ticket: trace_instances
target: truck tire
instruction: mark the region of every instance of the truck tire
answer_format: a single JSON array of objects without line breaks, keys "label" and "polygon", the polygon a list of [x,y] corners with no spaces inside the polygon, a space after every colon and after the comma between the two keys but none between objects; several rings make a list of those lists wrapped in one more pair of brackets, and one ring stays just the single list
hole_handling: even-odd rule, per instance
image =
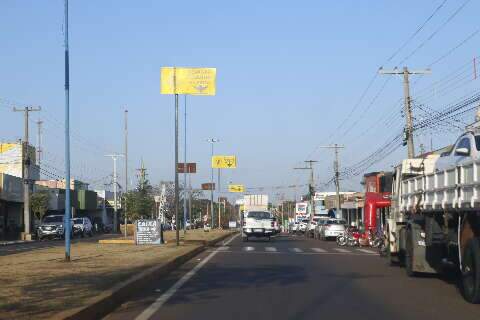
[{"label": "truck tire", "polygon": [[405,268],[407,276],[412,277],[416,276],[416,272],[413,270],[414,256],[414,248],[413,235],[413,231],[410,227],[406,232],[406,245],[404,259]]},{"label": "truck tire", "polygon": [[478,238],[474,238],[468,242],[463,255],[462,262],[462,279],[463,293],[464,297],[468,302],[473,303],[480,303],[480,242]]}]

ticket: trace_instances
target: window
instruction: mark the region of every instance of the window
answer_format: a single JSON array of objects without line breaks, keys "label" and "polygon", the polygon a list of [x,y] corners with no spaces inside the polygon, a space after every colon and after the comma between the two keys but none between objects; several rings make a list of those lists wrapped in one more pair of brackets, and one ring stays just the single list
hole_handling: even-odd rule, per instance
[{"label": "window", "polygon": [[261,219],[270,219],[271,217],[270,213],[269,212],[257,211],[251,211],[250,213],[249,211],[247,216],[248,218]]},{"label": "window", "polygon": [[[458,144],[457,143],[456,150],[457,150],[461,148],[466,148],[470,154],[471,147],[470,144],[470,139],[467,137],[463,138],[462,139]],[[458,155],[456,151],[455,154],[457,156],[459,156],[459,153]]]},{"label": "window", "polygon": [[480,136],[475,136],[475,140],[476,148],[477,151],[480,151]]}]

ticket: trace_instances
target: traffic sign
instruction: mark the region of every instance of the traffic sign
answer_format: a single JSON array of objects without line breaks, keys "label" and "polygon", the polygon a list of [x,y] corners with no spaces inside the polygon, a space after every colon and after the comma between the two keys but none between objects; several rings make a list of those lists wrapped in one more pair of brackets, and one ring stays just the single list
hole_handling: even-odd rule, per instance
[{"label": "traffic sign", "polygon": [[213,96],[216,92],[216,68],[194,68],[172,67],[161,67],[161,94],[177,94],[200,95],[206,95]]},{"label": "traffic sign", "polygon": [[211,162],[212,168],[229,168],[233,169],[236,168],[237,164],[236,156],[220,155],[214,155],[216,156],[212,156],[212,160]]},{"label": "traffic sign", "polygon": [[231,192],[245,192],[245,188],[244,185],[229,185],[228,187],[228,191]]}]

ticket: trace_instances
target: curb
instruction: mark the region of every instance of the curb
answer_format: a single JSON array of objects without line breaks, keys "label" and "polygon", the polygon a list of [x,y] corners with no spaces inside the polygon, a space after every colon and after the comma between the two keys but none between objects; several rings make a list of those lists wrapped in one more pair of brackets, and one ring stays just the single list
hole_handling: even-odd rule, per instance
[{"label": "curb", "polygon": [[0,242],[0,246],[7,246],[20,244],[24,244],[33,243],[37,242],[37,240],[29,240],[31,241],[25,240],[13,240],[15,241],[10,241]]},{"label": "curb", "polygon": [[171,272],[203,251],[209,246],[211,246],[237,233],[233,232],[225,235],[217,239],[209,241],[202,241],[203,244],[161,266],[155,266],[145,270],[138,274],[116,285],[112,288],[103,292],[95,297],[86,305],[75,309],[62,312],[54,316],[53,319],[73,320],[94,319],[98,319],[102,318],[110,313],[123,303],[129,299],[135,291],[136,291],[156,280],[167,275]]}]

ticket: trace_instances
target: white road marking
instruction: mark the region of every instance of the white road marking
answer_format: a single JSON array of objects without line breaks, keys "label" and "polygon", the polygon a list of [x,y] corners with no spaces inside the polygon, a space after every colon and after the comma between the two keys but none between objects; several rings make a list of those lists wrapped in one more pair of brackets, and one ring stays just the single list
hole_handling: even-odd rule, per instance
[{"label": "white road marking", "polygon": [[246,247],[244,247],[243,250],[246,251],[253,251],[256,249],[254,247],[248,246]]},{"label": "white road marking", "polygon": [[291,251],[298,253],[303,252],[300,248],[290,248]]},{"label": "white road marking", "polygon": [[[208,255],[204,260],[197,264],[194,268],[189,271],[171,287],[163,294],[156,299],[154,303],[147,308],[139,315],[134,320],[147,320],[165,304],[176,292],[179,289],[193,276],[211,259],[220,251],[217,249]],[[228,244],[240,235],[237,234],[223,244]]]},{"label": "white road marking", "polygon": [[376,254],[376,252],[371,250],[365,249],[358,249],[356,250],[364,253],[375,254]]},{"label": "white road marking", "polygon": [[345,249],[339,248],[334,248],[335,251],[343,253],[351,253],[351,251]]},{"label": "white road marking", "polygon": [[312,248],[311,250],[318,253],[323,253],[328,252],[324,249],[320,248]]},{"label": "white road marking", "polygon": [[230,247],[228,246],[222,246],[218,247],[219,252],[220,251],[224,251],[229,250]]},{"label": "white road marking", "polygon": [[275,252],[278,250],[274,247],[265,247],[265,250],[268,252]]}]

